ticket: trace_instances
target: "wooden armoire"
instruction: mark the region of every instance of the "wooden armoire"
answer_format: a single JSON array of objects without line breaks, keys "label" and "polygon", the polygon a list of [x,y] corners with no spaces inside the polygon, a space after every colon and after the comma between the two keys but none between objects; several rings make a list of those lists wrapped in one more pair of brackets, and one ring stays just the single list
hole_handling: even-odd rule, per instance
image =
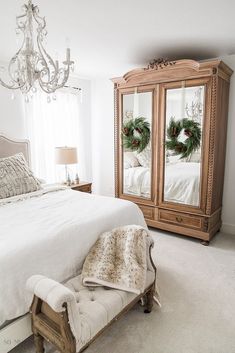
[{"label": "wooden armoire", "polygon": [[201,239],[206,245],[221,227],[221,216],[224,174],[229,91],[230,78],[233,72],[227,65],[220,60],[211,60],[199,62],[192,60],[169,61],[161,59],[152,61],[146,68],[132,70],[121,77],[112,79],[114,84],[115,104],[115,189],[116,197],[133,201],[140,207],[149,226]]}]

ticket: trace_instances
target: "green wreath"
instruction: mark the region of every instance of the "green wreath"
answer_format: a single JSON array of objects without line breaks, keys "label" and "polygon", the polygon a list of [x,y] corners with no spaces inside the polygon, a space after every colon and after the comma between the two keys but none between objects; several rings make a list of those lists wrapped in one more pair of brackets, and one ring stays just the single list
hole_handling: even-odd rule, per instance
[{"label": "green wreath", "polygon": [[[173,151],[175,155],[181,155],[180,159],[189,157],[190,155],[200,147],[201,137],[201,130],[200,123],[186,118],[177,121],[172,117],[170,121],[169,125],[167,129],[167,134],[166,149]],[[188,137],[183,143],[178,140],[180,134],[184,129],[184,134]]]},{"label": "green wreath", "polygon": [[147,122],[145,118],[141,117],[137,117],[139,118],[132,119],[123,124],[122,133],[122,135],[123,147],[127,149],[132,151],[136,151],[139,153],[143,151],[146,147],[148,144],[150,140],[150,126],[149,122]]}]

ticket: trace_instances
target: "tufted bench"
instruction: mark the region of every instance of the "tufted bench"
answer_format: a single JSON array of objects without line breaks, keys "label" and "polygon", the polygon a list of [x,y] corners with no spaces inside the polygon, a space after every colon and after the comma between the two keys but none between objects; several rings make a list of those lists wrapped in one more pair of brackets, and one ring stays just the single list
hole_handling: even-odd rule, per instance
[{"label": "tufted bench", "polygon": [[71,279],[65,284],[61,284],[55,281],[40,275],[32,276],[27,283],[28,288],[34,295],[33,301],[31,306],[32,324],[36,349],[36,353],[44,353],[43,343],[44,339],[49,341],[56,346],[59,351],[65,353],[73,353],[80,352],[86,348],[104,329],[135,305],[140,299],[144,298],[144,302],[146,306],[145,312],[150,314],[153,303],[153,297],[155,289],[155,268],[153,263],[152,267],[147,271],[145,291],[140,296],[132,293],[114,289],[110,289],[103,287],[84,287],[82,283],[81,275]]}]

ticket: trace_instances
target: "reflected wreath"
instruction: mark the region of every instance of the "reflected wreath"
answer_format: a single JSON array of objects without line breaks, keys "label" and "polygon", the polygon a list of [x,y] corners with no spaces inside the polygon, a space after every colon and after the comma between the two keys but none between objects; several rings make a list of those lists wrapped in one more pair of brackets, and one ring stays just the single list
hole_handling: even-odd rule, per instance
[{"label": "reflected wreath", "polygon": [[[181,155],[180,159],[188,157],[200,147],[201,137],[201,130],[200,123],[190,119],[185,118],[180,120],[176,120],[172,117],[169,124],[167,128],[167,140],[165,144],[167,149],[168,150],[173,151],[175,155]],[[187,137],[184,142],[180,141],[179,138],[182,133]]]},{"label": "reflected wreath", "polygon": [[150,125],[148,121],[143,117],[137,117],[139,118],[132,119],[123,124],[122,131],[121,130],[122,135],[123,147],[131,151],[136,151],[139,153],[143,151],[146,147],[148,144],[150,140]]}]

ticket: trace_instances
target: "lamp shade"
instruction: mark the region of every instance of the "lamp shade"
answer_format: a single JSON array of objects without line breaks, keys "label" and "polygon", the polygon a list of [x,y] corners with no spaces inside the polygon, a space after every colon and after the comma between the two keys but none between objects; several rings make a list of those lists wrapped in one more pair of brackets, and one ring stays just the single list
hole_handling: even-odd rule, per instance
[{"label": "lamp shade", "polygon": [[56,147],[55,150],[55,156],[56,164],[61,164],[65,165],[70,164],[76,164],[78,160],[77,157],[77,148],[73,147]]}]

